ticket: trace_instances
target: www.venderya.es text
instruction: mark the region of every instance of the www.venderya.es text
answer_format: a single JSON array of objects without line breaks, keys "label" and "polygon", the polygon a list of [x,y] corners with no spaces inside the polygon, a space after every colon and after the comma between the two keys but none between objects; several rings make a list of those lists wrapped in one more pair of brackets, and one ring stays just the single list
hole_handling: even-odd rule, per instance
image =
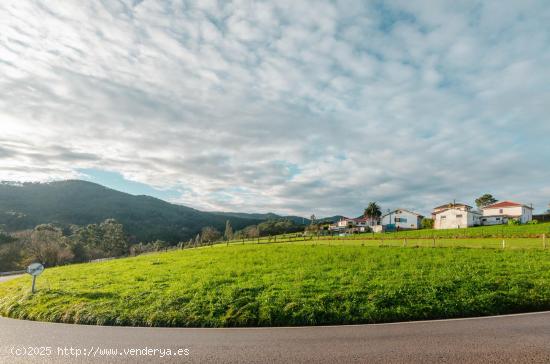
[{"label": "www.venderya.es text", "polygon": [[67,357],[103,357],[124,356],[133,357],[143,356],[163,358],[166,357],[185,357],[190,355],[190,348],[157,348],[145,347],[127,348],[89,347],[74,347],[70,346],[56,347],[42,346],[38,347],[28,346],[14,346],[10,348],[10,354],[19,357],[23,356],[34,357],[46,357],[50,356]]}]

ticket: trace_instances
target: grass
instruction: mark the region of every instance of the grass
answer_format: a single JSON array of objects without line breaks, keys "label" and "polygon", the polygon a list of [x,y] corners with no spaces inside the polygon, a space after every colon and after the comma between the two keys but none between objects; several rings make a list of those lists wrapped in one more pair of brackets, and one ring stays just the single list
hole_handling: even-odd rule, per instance
[{"label": "grass", "polygon": [[[550,239],[550,223],[543,223],[530,225],[526,224],[517,226],[509,225],[482,226],[459,229],[448,229],[442,230],[426,229],[379,233],[368,233],[354,234],[342,237],[334,236],[319,237],[318,239],[339,240],[345,239],[354,240],[365,240],[370,239],[375,240],[386,239],[434,239],[481,239],[490,238],[497,239],[521,238],[542,239],[542,235],[546,234],[547,239]],[[248,238],[244,239],[245,242],[261,242],[259,243],[294,241],[304,240],[300,233],[285,234],[269,237],[253,238],[255,239]],[[229,243],[241,243],[244,240],[236,240]]]},{"label": "grass", "polygon": [[390,232],[382,234],[397,237],[424,238],[496,238],[539,237],[543,234],[550,235],[550,223],[540,223],[542,224],[510,225],[499,225],[474,227],[459,229],[446,229],[442,230],[428,229],[413,230],[409,231]]},{"label": "grass", "polygon": [[[377,239],[358,235],[352,237],[323,237],[319,239],[314,239],[313,237],[299,238],[291,241],[279,239],[278,241],[271,240],[271,244],[276,243],[299,245],[347,245],[356,246],[387,247],[430,247],[463,248],[502,248],[502,243],[504,239],[506,249],[543,249],[545,246],[550,249],[550,235],[544,241],[543,238],[442,238],[429,239],[415,238],[399,238],[389,235],[377,235]],[[260,239],[260,243],[256,240],[245,241],[246,245],[257,244],[268,244],[270,241]],[[229,245],[243,245],[242,241],[229,242]],[[225,247],[227,243],[214,244],[215,247]]]},{"label": "grass", "polygon": [[371,323],[498,314],[550,309],[550,251],[538,249],[515,249],[415,248],[365,246],[354,244],[329,245],[319,241],[319,245],[309,243],[217,246],[147,255],[98,263],[77,265],[47,269],[38,279],[36,295],[30,294],[30,276],[0,284],[0,314],[14,318],[71,323],[111,325],[201,327],[270,326]]}]

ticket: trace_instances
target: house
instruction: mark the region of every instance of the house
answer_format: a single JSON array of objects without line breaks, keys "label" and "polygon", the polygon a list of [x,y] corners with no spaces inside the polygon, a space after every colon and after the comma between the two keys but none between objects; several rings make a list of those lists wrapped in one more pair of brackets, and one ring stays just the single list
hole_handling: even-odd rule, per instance
[{"label": "house", "polygon": [[359,218],[349,218],[343,217],[336,223],[330,225],[329,230],[333,232],[342,233],[349,233],[366,232],[371,230],[373,226],[377,225],[379,222],[379,220],[375,218],[357,217]]},{"label": "house", "polygon": [[346,218],[347,217],[342,217],[339,221],[329,226],[329,230],[333,232],[342,233],[347,232],[355,227],[356,223],[355,223],[354,219]]},{"label": "house", "polygon": [[434,229],[446,229],[465,228],[480,225],[481,213],[474,210],[471,206],[460,203],[450,203],[446,205],[439,206],[433,209],[432,216],[434,223]]},{"label": "house", "polygon": [[381,223],[385,231],[401,230],[414,229],[418,229],[421,227],[421,223],[423,216],[417,213],[404,209],[396,209],[382,216]]},{"label": "house", "polygon": [[366,232],[371,231],[373,227],[379,224],[379,218],[363,217],[365,216],[353,219],[355,223],[356,228],[356,232]]},{"label": "house", "polygon": [[482,210],[483,214],[481,218],[481,225],[490,225],[507,224],[509,220],[515,219],[516,220],[523,224],[533,220],[533,208],[529,206],[511,201],[502,201],[483,207]]}]

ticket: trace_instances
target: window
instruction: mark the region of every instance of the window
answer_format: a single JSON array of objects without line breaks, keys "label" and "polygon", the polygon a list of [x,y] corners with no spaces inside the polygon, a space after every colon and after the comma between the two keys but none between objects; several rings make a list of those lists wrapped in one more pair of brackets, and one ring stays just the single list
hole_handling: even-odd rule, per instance
[{"label": "window", "polygon": [[456,218],[461,218],[464,216],[462,214],[458,214],[457,216],[456,214]]},{"label": "window", "polygon": [[499,212],[501,214],[503,214],[503,209],[500,209]]},{"label": "window", "polygon": [[446,219],[446,217],[447,216],[443,215],[439,218],[442,219]]},{"label": "window", "polygon": [[400,217],[402,218],[395,218],[395,222],[397,223],[398,222],[406,223],[407,222],[407,218]]}]

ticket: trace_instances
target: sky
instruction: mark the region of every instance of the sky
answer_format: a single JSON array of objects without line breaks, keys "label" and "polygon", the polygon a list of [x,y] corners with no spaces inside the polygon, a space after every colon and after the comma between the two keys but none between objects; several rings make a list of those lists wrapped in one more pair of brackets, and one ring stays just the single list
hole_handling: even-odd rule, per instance
[{"label": "sky", "polygon": [[383,210],[401,207],[429,214],[432,207],[454,200],[471,204],[480,194],[491,193],[498,199],[533,204],[537,212],[546,210],[550,199],[550,15],[548,1],[301,1],[138,1],[59,1],[7,0],[0,3],[0,180],[47,181],[78,178],[97,182],[132,194],[146,194],[204,210],[212,210],[329,216],[337,214],[357,217],[370,201],[378,201]]}]

